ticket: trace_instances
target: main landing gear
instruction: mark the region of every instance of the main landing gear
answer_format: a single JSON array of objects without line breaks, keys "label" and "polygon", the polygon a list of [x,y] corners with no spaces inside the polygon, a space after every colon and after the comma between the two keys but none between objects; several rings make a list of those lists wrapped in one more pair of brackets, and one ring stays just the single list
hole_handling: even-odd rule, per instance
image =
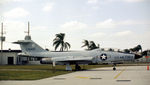
[{"label": "main landing gear", "polygon": [[[66,71],[72,71],[72,69],[70,65],[71,64],[66,64]],[[81,70],[81,67],[77,64],[75,64],[75,71],[77,71]]]},{"label": "main landing gear", "polygon": [[77,63],[75,66],[75,70],[77,71],[81,70],[81,68]]},{"label": "main landing gear", "polygon": [[116,64],[113,64],[113,69],[115,72],[116,68],[116,66],[115,68]]}]

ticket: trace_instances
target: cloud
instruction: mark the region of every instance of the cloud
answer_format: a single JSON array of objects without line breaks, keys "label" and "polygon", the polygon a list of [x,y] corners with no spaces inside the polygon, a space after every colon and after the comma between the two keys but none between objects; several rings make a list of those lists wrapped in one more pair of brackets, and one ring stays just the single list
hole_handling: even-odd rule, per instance
[{"label": "cloud", "polygon": [[6,36],[6,41],[4,43],[4,49],[12,48],[13,49],[19,49],[20,48],[19,45],[12,44],[12,42],[19,40],[22,40],[23,39],[25,35],[24,31],[28,30],[27,29],[27,24],[23,23],[25,22],[17,21],[6,21],[2,22],[4,23],[4,32],[5,32],[7,33],[3,35]]},{"label": "cloud", "polygon": [[95,4],[98,3],[98,0],[88,0],[87,3],[91,4]]},{"label": "cloud", "polygon": [[121,28],[127,26],[131,26],[142,25],[146,25],[150,24],[150,22],[148,21],[139,21],[135,20],[137,21],[133,20],[127,20],[119,21],[115,21],[111,19],[106,19],[106,20],[99,22],[96,23],[96,28],[102,29],[106,29],[107,27],[107,29],[114,28]]},{"label": "cloud", "polygon": [[96,33],[93,34],[89,36],[93,38],[99,37],[97,38],[102,37],[106,36],[106,33],[100,32]]},{"label": "cloud", "polygon": [[136,3],[148,1],[150,0],[87,0],[87,3],[90,4],[95,4],[93,5],[100,3],[102,4],[103,3],[118,2],[122,2],[131,3]]},{"label": "cloud", "polygon": [[129,30],[125,30],[125,31],[116,32],[112,33],[102,32],[96,32],[89,35],[88,34],[88,38],[97,40],[102,39],[107,41],[108,40],[114,39],[114,40],[126,37],[130,37],[130,36],[135,34],[133,32]]},{"label": "cloud", "polygon": [[[103,45],[103,47],[122,48],[130,48],[135,46],[136,45],[141,44],[143,47],[143,49],[147,49],[150,45],[147,43],[150,43],[149,39],[150,37],[150,33],[149,35],[150,31],[148,29],[150,22],[148,21],[130,20],[126,20],[116,21],[112,19],[106,19],[106,20],[99,22],[96,23],[96,29],[95,33],[89,35],[89,36],[91,35],[93,40],[97,42],[101,42],[99,43]],[[98,31],[102,32],[104,33],[98,33]],[[137,29],[137,31],[134,31],[134,29]],[[140,31],[141,29],[141,33]]]},{"label": "cloud", "polygon": [[133,33],[129,30],[125,31],[118,32],[114,35],[119,37],[131,35]]},{"label": "cloud", "polygon": [[115,28],[117,24],[111,19],[107,19],[107,20],[101,22],[97,22],[96,24],[96,28]]},{"label": "cloud", "polygon": [[98,3],[101,1],[97,0],[88,0],[87,3],[87,5],[88,3],[90,7],[94,10],[100,9],[99,8],[100,4]]},{"label": "cloud", "polygon": [[11,2],[16,2],[27,1],[25,0],[0,0],[0,4],[3,4]]},{"label": "cloud", "polygon": [[84,29],[87,28],[87,25],[81,22],[77,21],[72,21],[68,22],[64,23],[66,24],[61,25],[61,28],[63,28],[63,30],[68,31],[77,31],[78,30],[79,31]]},{"label": "cloud", "polygon": [[49,28],[45,26],[35,26],[31,28],[34,30],[43,31],[45,31]]},{"label": "cloud", "polygon": [[18,21],[10,21],[6,20],[8,21],[4,21],[4,26],[8,27],[7,28],[6,30],[9,32],[15,31],[13,32],[18,31],[19,31],[26,28],[27,26],[24,22]]},{"label": "cloud", "polygon": [[116,42],[118,45],[119,46],[122,48],[130,48],[135,46],[136,45],[141,44],[143,48],[144,49],[150,48],[149,47],[150,45],[147,43],[150,43],[149,39],[150,37],[150,33],[149,35],[150,31],[148,32],[144,32],[141,34],[135,32],[129,31],[121,31],[123,32],[119,32],[114,35],[112,39],[112,41]]},{"label": "cloud", "polygon": [[147,0],[122,0],[125,2],[133,3],[134,2],[142,2]]},{"label": "cloud", "polygon": [[133,3],[140,2],[149,1],[147,0],[108,0],[106,1],[113,2],[124,2]]},{"label": "cloud", "polygon": [[7,12],[4,12],[3,15],[4,17],[13,18],[17,18],[24,17],[30,14],[29,12],[24,9],[20,7],[16,7],[18,8],[15,8]]},{"label": "cloud", "polygon": [[44,13],[45,12],[49,12],[52,11],[54,4],[55,3],[46,3],[43,8]]}]

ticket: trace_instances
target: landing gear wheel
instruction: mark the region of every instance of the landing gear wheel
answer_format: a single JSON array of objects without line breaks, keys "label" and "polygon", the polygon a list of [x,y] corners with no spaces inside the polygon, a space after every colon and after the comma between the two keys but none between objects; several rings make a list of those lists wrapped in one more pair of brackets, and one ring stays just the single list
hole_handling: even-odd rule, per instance
[{"label": "landing gear wheel", "polygon": [[115,62],[113,65],[113,69],[115,72],[116,68],[115,66],[116,66]]},{"label": "landing gear wheel", "polygon": [[113,68],[114,72],[116,69],[114,66]]},{"label": "landing gear wheel", "polygon": [[81,68],[77,63],[75,66],[75,70],[77,71],[81,70]]},{"label": "landing gear wheel", "polygon": [[82,67],[78,66],[78,70],[81,70],[81,68]]}]

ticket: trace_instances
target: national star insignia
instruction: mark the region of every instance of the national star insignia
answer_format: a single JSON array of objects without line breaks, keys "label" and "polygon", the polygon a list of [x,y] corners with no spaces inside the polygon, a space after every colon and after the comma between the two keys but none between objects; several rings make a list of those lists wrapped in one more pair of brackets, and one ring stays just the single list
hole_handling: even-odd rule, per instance
[{"label": "national star insignia", "polygon": [[103,60],[106,60],[107,59],[107,55],[105,54],[103,54],[99,57]]}]

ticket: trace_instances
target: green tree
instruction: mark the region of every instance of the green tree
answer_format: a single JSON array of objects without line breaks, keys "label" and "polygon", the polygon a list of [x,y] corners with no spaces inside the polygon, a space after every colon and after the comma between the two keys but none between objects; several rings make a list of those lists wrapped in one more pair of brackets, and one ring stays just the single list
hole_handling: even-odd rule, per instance
[{"label": "green tree", "polygon": [[83,43],[85,44],[81,47],[87,47],[87,49],[88,51],[90,46],[89,45],[89,41],[88,40],[84,40]]},{"label": "green tree", "polygon": [[90,42],[89,49],[91,50],[99,48],[98,46],[100,45],[96,46],[96,45],[94,41],[88,41]]},{"label": "green tree", "polygon": [[85,41],[83,41],[84,45],[81,47],[87,47],[87,50],[91,50],[99,48],[99,43],[97,47],[94,41],[83,40]]},{"label": "green tree", "polygon": [[109,47],[108,51],[114,51],[114,49],[110,48]]},{"label": "green tree", "polygon": [[146,50],[142,52],[143,57],[144,56],[147,56],[148,50]]},{"label": "green tree", "polygon": [[130,50],[128,49],[124,49],[125,54],[126,53],[130,53]]},{"label": "green tree", "polygon": [[134,48],[130,48],[131,51],[134,52],[139,52],[141,50],[142,53],[142,46],[140,45],[135,46]]},{"label": "green tree", "polygon": [[137,45],[137,51],[141,50],[141,54],[142,52],[142,46],[141,45]]},{"label": "green tree", "polygon": [[54,40],[53,41],[53,46],[55,46],[55,52],[60,45],[60,51],[62,51],[67,50],[68,52],[68,50],[71,46],[69,43],[64,41],[65,35],[65,33],[58,33],[60,34],[56,34],[56,36]]}]

